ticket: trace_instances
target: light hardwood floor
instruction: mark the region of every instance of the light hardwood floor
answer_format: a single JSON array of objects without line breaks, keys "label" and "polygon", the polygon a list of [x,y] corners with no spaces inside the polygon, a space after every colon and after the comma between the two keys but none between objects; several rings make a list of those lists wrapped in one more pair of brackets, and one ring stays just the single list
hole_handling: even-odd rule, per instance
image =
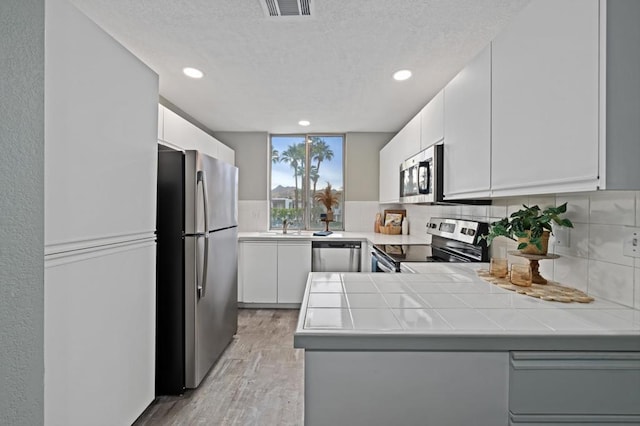
[{"label": "light hardwood floor", "polygon": [[137,420],[133,426],[180,425],[230,425],[299,426],[303,425],[304,375],[304,350],[293,348],[293,337],[299,310],[240,309],[237,335],[197,390],[187,391],[183,396],[165,396],[157,398]]}]

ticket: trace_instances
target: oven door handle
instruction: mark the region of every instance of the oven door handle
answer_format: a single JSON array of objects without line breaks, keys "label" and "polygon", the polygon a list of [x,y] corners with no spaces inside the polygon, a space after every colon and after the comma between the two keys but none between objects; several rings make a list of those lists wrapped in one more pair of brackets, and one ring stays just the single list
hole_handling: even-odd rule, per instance
[{"label": "oven door handle", "polygon": [[396,273],[396,272],[395,268],[391,268],[384,263],[379,261],[381,260],[379,258],[378,261],[378,268],[382,270],[383,272],[388,273]]},{"label": "oven door handle", "polygon": [[395,265],[391,263],[380,255],[374,252],[371,252],[372,256],[376,259],[378,268],[384,272],[387,273],[397,273]]}]

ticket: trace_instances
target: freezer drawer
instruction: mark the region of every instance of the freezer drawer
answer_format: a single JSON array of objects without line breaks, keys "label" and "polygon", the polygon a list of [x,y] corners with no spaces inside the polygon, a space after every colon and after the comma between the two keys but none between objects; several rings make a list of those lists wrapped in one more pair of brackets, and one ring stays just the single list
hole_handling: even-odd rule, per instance
[{"label": "freezer drawer", "polygon": [[361,272],[361,241],[338,241],[332,242],[326,241],[314,241],[312,244],[312,272]]}]

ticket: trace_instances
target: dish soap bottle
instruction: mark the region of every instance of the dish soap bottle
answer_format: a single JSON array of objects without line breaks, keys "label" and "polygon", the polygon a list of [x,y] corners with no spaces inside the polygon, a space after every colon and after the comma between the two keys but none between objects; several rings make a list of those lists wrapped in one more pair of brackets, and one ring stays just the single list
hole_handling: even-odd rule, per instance
[{"label": "dish soap bottle", "polygon": [[405,216],[402,221],[401,230],[402,228],[402,235],[408,235],[409,233],[409,225],[408,218]]}]

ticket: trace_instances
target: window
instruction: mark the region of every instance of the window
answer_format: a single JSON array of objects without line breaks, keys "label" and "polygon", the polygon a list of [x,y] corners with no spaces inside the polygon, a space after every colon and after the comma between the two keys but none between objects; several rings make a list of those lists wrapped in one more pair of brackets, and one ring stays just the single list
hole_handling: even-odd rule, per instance
[{"label": "window", "polygon": [[[325,229],[326,223],[320,220],[326,215],[333,221],[328,222],[330,230],[344,230],[344,174],[343,170],[344,160],[344,135],[315,135],[271,135],[270,228],[275,229],[282,228],[284,219],[289,221],[292,229],[298,228],[312,230]],[[333,200],[332,210],[328,212],[325,206],[319,198],[323,198],[320,194],[330,195]]]}]

